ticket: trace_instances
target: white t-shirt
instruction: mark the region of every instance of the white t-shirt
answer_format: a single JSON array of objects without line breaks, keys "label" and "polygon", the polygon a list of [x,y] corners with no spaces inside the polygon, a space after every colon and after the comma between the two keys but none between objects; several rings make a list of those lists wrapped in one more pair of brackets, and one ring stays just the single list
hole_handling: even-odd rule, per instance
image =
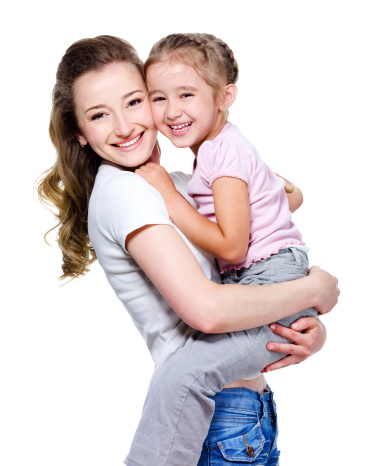
[{"label": "white t-shirt", "polygon": [[[134,323],[145,340],[156,365],[162,363],[182,346],[193,331],[171,308],[137,264],[125,248],[125,242],[128,234],[145,225],[152,224],[163,224],[172,225],[184,239],[200,264],[206,276],[217,283],[221,283],[215,261],[210,255],[196,249],[171,222],[166,206],[161,195],[142,178],[134,173],[125,171],[102,162],[97,174],[89,205],[88,226],[89,237],[97,255],[98,260],[103,269],[110,284],[130,315]],[[193,200],[188,196],[186,186],[191,176],[176,171],[171,176],[179,192],[195,207]]]}]

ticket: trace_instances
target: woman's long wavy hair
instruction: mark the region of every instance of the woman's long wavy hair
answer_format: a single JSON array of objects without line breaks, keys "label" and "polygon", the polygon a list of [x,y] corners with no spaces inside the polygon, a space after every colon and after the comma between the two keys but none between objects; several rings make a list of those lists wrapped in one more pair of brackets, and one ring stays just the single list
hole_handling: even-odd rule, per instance
[{"label": "woman's long wavy hair", "polygon": [[42,175],[37,188],[39,198],[44,205],[57,208],[54,212],[58,223],[45,234],[45,239],[52,230],[58,229],[58,244],[62,252],[63,263],[62,268],[63,273],[60,278],[74,278],[88,272],[88,267],[96,258],[95,252],[89,241],[87,225],[88,205],[97,172],[101,159],[92,149],[89,145],[82,148],[76,137],[79,130],[75,114],[74,96],[73,91],[76,80],[86,73],[100,70],[107,65],[116,62],[125,62],[134,65],[142,76],[142,63],[133,47],[125,41],[116,37],[104,35],[93,38],[83,39],[74,43],[68,48],[59,65],[56,76],[56,82],[52,96],[52,107],[49,130],[51,140],[56,149],[57,157],[56,164]]}]

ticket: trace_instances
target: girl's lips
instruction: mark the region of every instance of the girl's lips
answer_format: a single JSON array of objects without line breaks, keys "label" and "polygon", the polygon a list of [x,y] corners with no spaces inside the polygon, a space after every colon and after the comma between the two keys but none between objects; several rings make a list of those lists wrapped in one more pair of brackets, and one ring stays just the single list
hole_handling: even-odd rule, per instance
[{"label": "girl's lips", "polygon": [[192,122],[187,122],[189,123],[185,123],[176,125],[168,125],[169,129],[171,133],[172,134],[176,136],[182,136],[188,133],[192,124]]},{"label": "girl's lips", "polygon": [[112,145],[120,151],[125,151],[123,152],[134,150],[142,143],[144,135],[144,131],[137,136],[135,136],[128,140],[118,144],[114,144]]}]

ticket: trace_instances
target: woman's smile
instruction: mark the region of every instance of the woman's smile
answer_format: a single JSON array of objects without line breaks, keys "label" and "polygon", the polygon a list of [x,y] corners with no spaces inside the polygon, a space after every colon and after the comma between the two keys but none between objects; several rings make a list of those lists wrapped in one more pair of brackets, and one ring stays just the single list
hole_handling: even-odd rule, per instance
[{"label": "woman's smile", "polygon": [[127,140],[113,144],[115,146],[126,151],[135,150],[138,146],[139,145],[135,143],[137,143],[141,144],[143,140],[144,132],[143,132],[138,135],[138,136],[130,138]]}]

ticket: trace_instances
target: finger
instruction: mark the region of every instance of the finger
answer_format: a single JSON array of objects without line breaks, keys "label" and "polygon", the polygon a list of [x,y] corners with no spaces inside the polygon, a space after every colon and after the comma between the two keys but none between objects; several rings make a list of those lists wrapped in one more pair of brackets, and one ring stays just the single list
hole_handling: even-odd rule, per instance
[{"label": "finger", "polygon": [[318,266],[316,265],[312,265],[314,266],[311,266],[309,270],[311,271],[309,272],[314,271],[320,270],[322,269]]},{"label": "finger", "polygon": [[300,332],[278,324],[272,324],[270,327],[273,332],[294,342],[298,344],[300,344],[303,340]]},{"label": "finger", "polygon": [[289,355],[293,355],[297,356],[301,358],[305,358],[310,355],[310,353],[307,346],[304,346],[296,345],[292,343],[281,343],[269,342],[266,346],[267,350],[275,352],[283,353]]},{"label": "finger", "polygon": [[142,165],[137,169],[136,168],[135,173],[140,174],[148,170],[146,168],[144,165]]},{"label": "finger", "polygon": [[318,325],[318,324],[315,318],[315,317],[310,316],[312,317],[308,317],[300,318],[294,322],[291,326],[292,329],[297,331],[300,332],[314,327]]},{"label": "finger", "polygon": [[291,365],[297,364],[301,362],[301,361],[302,360],[295,356],[286,356],[286,357],[280,360],[265,367],[261,372],[264,373],[270,372],[276,370],[287,367]]}]

